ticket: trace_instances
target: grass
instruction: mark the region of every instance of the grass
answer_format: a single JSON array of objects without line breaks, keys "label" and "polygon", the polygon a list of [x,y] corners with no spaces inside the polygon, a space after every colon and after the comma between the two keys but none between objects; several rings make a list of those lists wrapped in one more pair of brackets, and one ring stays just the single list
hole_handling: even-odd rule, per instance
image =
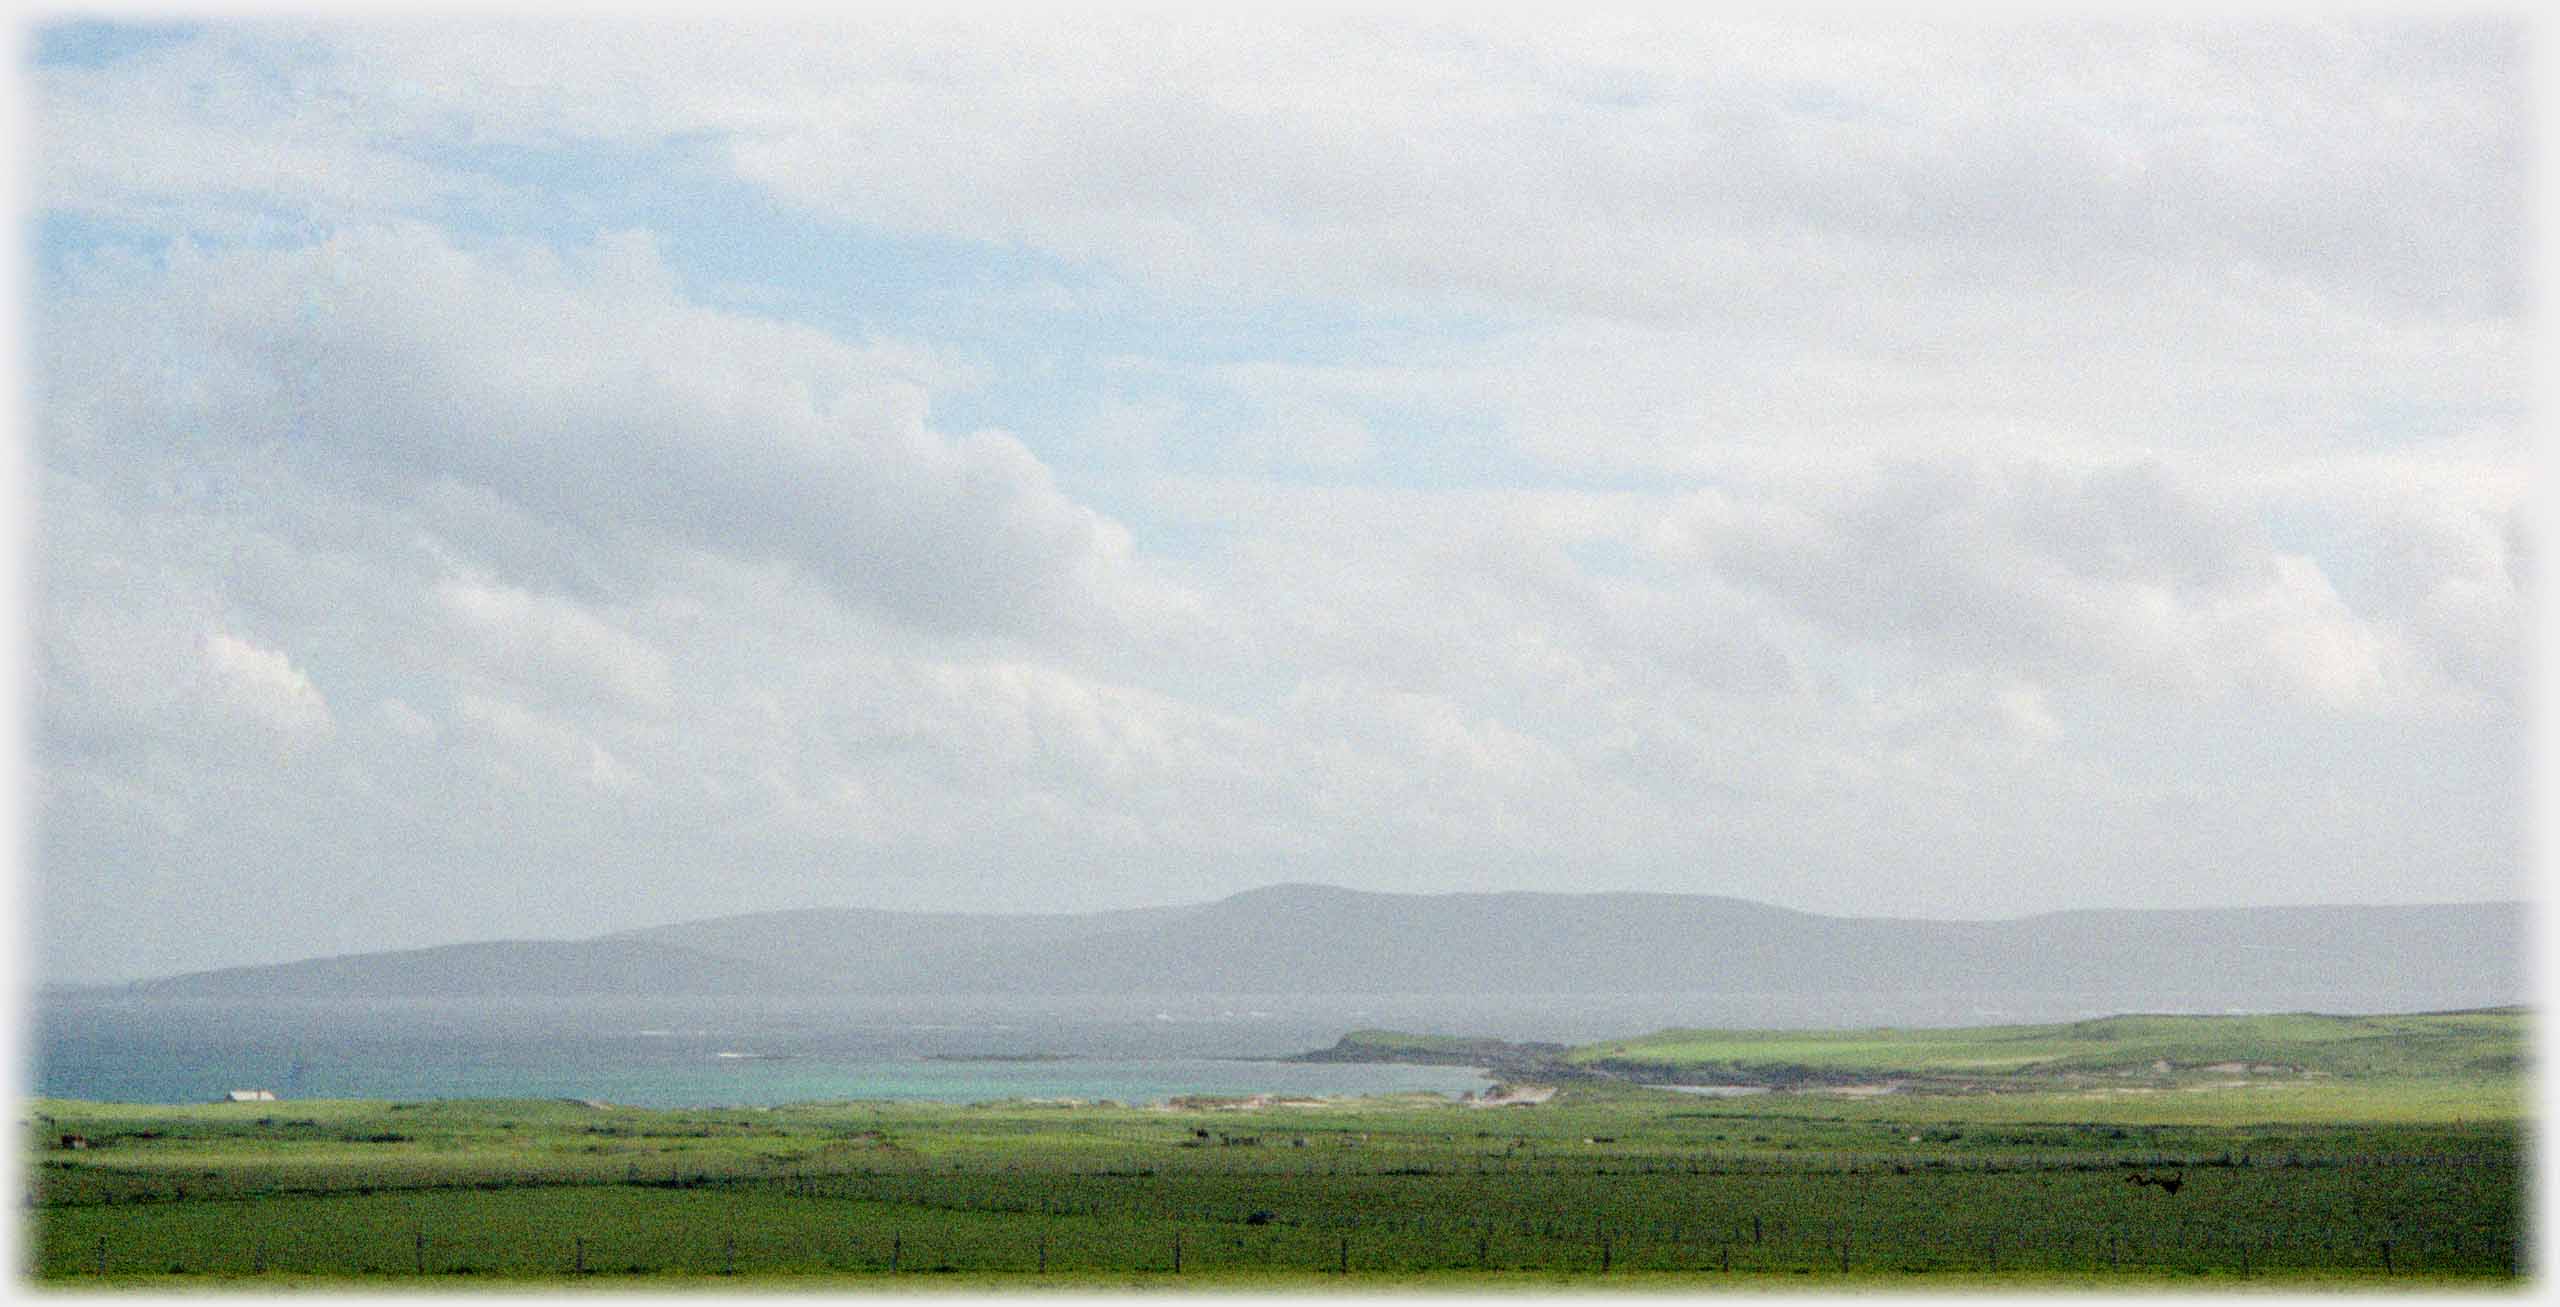
[{"label": "grass", "polygon": [[1669,1030],[1636,1039],[1608,1041],[1575,1049],[1566,1058],[1577,1065],[1637,1063],[1697,1071],[1731,1068],[1741,1072],[1798,1067],[1873,1076],[2042,1077],[2148,1071],[2160,1062],[2177,1071],[2229,1064],[2272,1064],[2290,1074],[2419,1079],[2513,1072],[2522,1065],[2527,1017],[2515,1009],[2477,1012],[2391,1016],[2266,1015],[2262,1016],[2136,1015],[2061,1024],[1957,1028],[1827,1031]]},{"label": "grass", "polygon": [[[557,1101],[303,1102],[161,1106],[38,1101],[27,1108],[31,1276],[53,1287],[421,1285],[1128,1288],[1520,1287],[1864,1288],[2514,1286],[2524,1233],[2525,1131],[2515,1064],[2494,1061],[2522,1024],[2510,1013],[2485,1019],[2277,1018],[2242,1031],[2149,1017],[2058,1027],[1774,1037],[1685,1031],[1598,1047],[1694,1053],[1715,1066],[1737,1049],[1782,1049],[1868,1072],[1964,1066],[2004,1078],[1999,1092],[1950,1088],[1861,1098],[1816,1089],[1719,1099],[1577,1080],[1539,1107],[1469,1108],[1424,1095],[1245,1108],[839,1103],[756,1110],[602,1109]],[[2124,1052],[2180,1047],[2209,1060],[2286,1061],[2317,1045],[2331,1075],[2262,1077],[2188,1071],[2103,1079]],[[1980,1070],[1990,1047],[2034,1054]],[[2130,1177],[2177,1177],[2175,1194]]]}]

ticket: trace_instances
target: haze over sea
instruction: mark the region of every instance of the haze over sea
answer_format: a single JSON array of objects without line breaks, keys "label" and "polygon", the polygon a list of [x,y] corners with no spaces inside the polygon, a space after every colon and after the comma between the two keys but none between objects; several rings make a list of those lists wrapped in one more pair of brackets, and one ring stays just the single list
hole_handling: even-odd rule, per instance
[{"label": "haze over sea", "polygon": [[[642,1106],[770,1105],[819,1100],[1065,1098],[1150,1102],[1181,1094],[1362,1094],[1413,1091],[1458,1094],[1486,1083],[1472,1068],[1370,1064],[1299,1064],[1269,1060],[1329,1045],[1350,1029],[1372,1027],[1569,1043],[1624,1036],[1673,1025],[1747,1027],[1974,1024],[2078,1019],[2127,1009],[2085,993],[1459,995],[917,996],[332,1000],[146,997],[104,992],[46,995],[36,1006],[33,1091],[41,1096],[132,1102],[203,1102],[236,1088],[267,1088],[289,1098],[575,1097]],[[2391,1011],[2412,1006],[2406,994],[2268,994],[2258,1010]],[[2146,1010],[2195,1010],[2167,999]]]}]

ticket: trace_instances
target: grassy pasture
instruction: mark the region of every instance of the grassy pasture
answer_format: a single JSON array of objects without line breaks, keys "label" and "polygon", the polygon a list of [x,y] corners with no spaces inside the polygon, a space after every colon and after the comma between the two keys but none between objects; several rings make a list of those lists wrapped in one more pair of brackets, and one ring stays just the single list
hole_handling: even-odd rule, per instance
[{"label": "grassy pasture", "polygon": [[[1474,1108],[1423,1096],[1261,1107],[866,1103],[653,1111],[549,1101],[256,1103],[174,1107],[38,1101],[25,1108],[31,1275],[47,1285],[566,1284],[1324,1287],[1345,1282],[1473,1288],[1575,1285],[1788,1287],[2514,1285],[2527,1237],[2523,1097],[2496,1040],[2517,1038],[2517,1018],[2487,1021],[2486,1052],[2447,1046],[2363,1059],[2375,1071],[2265,1077],[2183,1069],[2126,1079],[2022,1081],[2001,1093],[1949,1089],[1867,1096],[1812,1090],[1715,1099],[1606,1082],[1571,1082],[1538,1107]],[[2103,1059],[2185,1040],[2201,1060],[2306,1063],[2299,1057],[2235,1052],[2135,1022],[2114,1031]],[[1912,1047],[1951,1048],[1950,1066],[2009,1036],[1976,1030],[1909,1038],[1865,1067],[1906,1071]],[[2285,1022],[2295,1044],[2348,1045],[2369,1036]],[[1680,1033],[1718,1059],[1753,1039]],[[2131,1177],[2177,1178],[2174,1193]]]},{"label": "grassy pasture", "polygon": [[1630,1062],[1692,1069],[1798,1067],[1859,1074],[2013,1077],[2140,1072],[2162,1061],[2177,1069],[2270,1063],[2294,1074],[2407,1079],[2475,1078],[2515,1070],[2521,1063],[2526,1016],[2518,1010],[2379,1016],[2296,1014],[2241,1016],[2132,1015],[2061,1024],[1953,1028],[1823,1031],[1669,1030],[1635,1039],[1607,1041],[1574,1049],[1566,1060],[1583,1065]]}]

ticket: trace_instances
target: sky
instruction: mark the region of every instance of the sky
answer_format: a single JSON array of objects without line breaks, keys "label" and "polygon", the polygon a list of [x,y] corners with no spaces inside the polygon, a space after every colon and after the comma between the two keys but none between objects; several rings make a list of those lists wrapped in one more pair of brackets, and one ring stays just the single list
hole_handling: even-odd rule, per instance
[{"label": "sky", "polygon": [[1028,11],[745,24],[211,18],[37,23],[22,41],[27,650],[27,936],[38,979],[99,980],[482,938],[564,938],[726,913],[813,906],[1052,912],[1197,901],[1284,880],[1388,891],[1641,890],[1727,895],[1831,914],[1980,919],[2073,908],[2472,901],[2524,896],[2530,513],[2526,31],[2509,16],[1702,19],[1598,13],[1179,18]]}]

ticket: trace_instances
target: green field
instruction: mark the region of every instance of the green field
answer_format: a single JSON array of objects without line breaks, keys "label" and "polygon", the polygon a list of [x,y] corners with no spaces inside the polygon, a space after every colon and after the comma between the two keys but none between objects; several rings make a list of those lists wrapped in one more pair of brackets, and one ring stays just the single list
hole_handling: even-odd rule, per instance
[{"label": "green field", "polygon": [[167,1107],[40,1101],[27,1108],[33,1277],[54,1287],[515,1282],[841,1284],[1320,1286],[1339,1284],[1846,1287],[2456,1284],[2514,1288],[2528,1242],[2520,1015],[2385,1018],[2360,1036],[2313,1018],[2252,1019],[2212,1032],[2187,1019],[2119,1018],[2108,1037],[2056,1053],[2055,1028],[1829,1035],[1680,1032],[1575,1051],[1584,1062],[1689,1057],[1712,1067],[1758,1059],[1881,1073],[2041,1071],[1998,1090],[1838,1087],[1720,1099],[1575,1079],[1537,1106],[1471,1107],[1426,1097],[1251,1106],[815,1104],[766,1110],[645,1110],[556,1102],[293,1102]]},{"label": "green field", "polygon": [[2118,1016],[2067,1024],[1855,1031],[1754,1031],[1670,1030],[1637,1039],[1608,1041],[1573,1050],[1565,1060],[1576,1064],[1645,1063],[1698,1072],[1727,1070],[1748,1078],[1787,1068],[1872,1076],[1913,1075],[2033,1079],[2146,1072],[2162,1061],[2177,1070],[2259,1066],[2293,1075],[2462,1080],[2513,1072],[2521,1065],[2525,1016],[2516,1009],[2391,1016],[2288,1014],[2218,1017],[2151,1015]]}]

